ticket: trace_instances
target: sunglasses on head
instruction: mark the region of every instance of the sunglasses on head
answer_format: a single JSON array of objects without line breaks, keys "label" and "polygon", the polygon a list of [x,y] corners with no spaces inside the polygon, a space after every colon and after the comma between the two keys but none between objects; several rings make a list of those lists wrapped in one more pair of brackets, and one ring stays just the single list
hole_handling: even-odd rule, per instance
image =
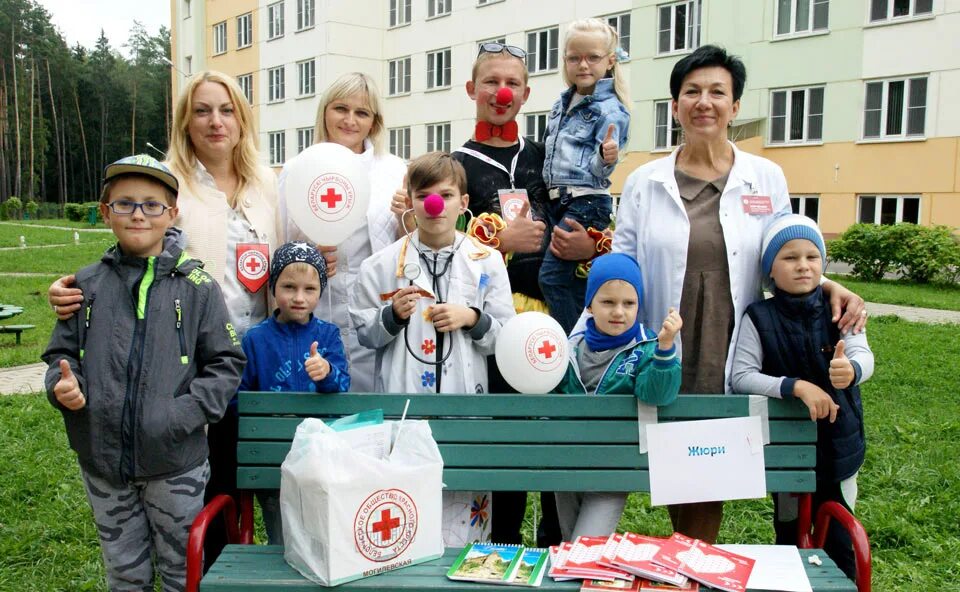
[{"label": "sunglasses on head", "polygon": [[479,48],[478,55],[485,53],[501,53],[505,51],[514,56],[522,60],[525,60],[527,53],[522,49],[516,46],[503,44],[498,42],[489,42],[480,44]]}]

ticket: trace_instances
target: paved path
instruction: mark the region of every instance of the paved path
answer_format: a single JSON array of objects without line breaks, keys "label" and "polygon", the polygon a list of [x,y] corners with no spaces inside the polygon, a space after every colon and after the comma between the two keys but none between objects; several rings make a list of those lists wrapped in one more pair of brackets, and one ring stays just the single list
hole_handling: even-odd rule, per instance
[{"label": "paved path", "polygon": [[870,316],[893,315],[899,316],[905,320],[916,322],[937,324],[952,323],[960,324],[960,311],[952,311],[911,307],[867,302],[867,311]]},{"label": "paved path", "polygon": [[0,395],[21,394],[40,392],[44,391],[44,376],[47,368],[46,364],[41,362],[29,365],[0,369]]}]

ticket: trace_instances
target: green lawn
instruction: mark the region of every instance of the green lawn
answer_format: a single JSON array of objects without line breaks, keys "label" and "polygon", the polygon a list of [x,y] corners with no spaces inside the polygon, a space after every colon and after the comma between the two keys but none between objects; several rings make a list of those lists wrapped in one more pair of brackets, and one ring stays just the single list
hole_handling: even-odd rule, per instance
[{"label": "green lawn", "polygon": [[[23,236],[28,247],[32,247],[40,245],[74,245],[74,232],[78,233],[78,239],[81,244],[92,242],[101,241],[111,235],[101,231],[92,231],[83,229],[69,230],[24,225],[4,222],[0,224],[0,248],[7,247],[20,247],[20,237]],[[56,221],[42,221],[58,225]]]},{"label": "green lawn", "polygon": [[43,225],[67,227],[78,229],[89,229],[93,228],[106,229],[107,227],[99,218],[96,225],[92,226],[87,222],[85,217],[83,221],[72,221],[66,218],[55,218],[53,219],[27,220],[16,220],[4,221],[11,223],[27,225]]},{"label": "green lawn", "polygon": [[838,274],[829,274],[832,278],[870,302],[947,310],[960,311],[960,285],[947,285],[919,284],[897,280],[883,280],[879,282],[869,282],[858,280],[850,276]]}]

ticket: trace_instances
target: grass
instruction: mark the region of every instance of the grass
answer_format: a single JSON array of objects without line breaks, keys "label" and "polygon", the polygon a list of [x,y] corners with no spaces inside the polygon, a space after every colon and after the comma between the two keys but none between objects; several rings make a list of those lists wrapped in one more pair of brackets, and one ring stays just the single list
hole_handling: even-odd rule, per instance
[{"label": "grass", "polygon": [[3,223],[23,225],[44,225],[66,227],[80,230],[101,229],[106,229],[107,227],[99,217],[96,225],[92,226],[87,222],[85,217],[83,221],[73,221],[66,218],[56,218],[52,219],[26,220],[13,220],[5,221]]},{"label": "grass", "polygon": [[0,251],[0,273],[19,273],[24,272],[52,274],[60,275],[74,272],[83,267],[99,260],[107,248],[116,242],[113,235],[105,233],[96,235],[96,239],[76,245],[72,245],[61,247],[16,249]]},{"label": "grass", "polygon": [[23,236],[28,247],[32,247],[40,245],[74,245],[74,232],[78,233],[78,239],[81,244],[100,241],[110,235],[103,232],[80,231],[57,229],[53,228],[25,226],[2,223],[0,227],[0,248],[7,247],[20,247],[20,237]]},{"label": "grass", "polygon": [[[39,277],[3,277],[0,281],[0,303],[17,305],[24,308],[24,313],[0,322],[4,324],[31,324],[37,327],[22,333],[22,343],[16,346],[14,334],[0,335],[0,368],[35,363],[40,361],[40,356],[46,347],[56,319],[47,302],[46,295],[47,289],[58,275]],[[1,259],[4,252],[0,252]]]},{"label": "grass", "polygon": [[869,282],[856,279],[851,276],[836,274],[829,274],[832,278],[870,302],[945,310],[960,311],[960,285],[928,284],[918,284],[901,280],[882,280],[878,282]]}]

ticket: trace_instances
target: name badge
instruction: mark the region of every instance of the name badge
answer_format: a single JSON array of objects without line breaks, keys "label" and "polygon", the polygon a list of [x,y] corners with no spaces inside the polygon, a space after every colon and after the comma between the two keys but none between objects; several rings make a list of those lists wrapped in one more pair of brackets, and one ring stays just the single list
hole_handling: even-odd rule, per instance
[{"label": "name badge", "polygon": [[743,195],[741,201],[744,212],[749,215],[768,215],[773,213],[772,201],[770,196],[760,195]]},{"label": "name badge", "polygon": [[[498,192],[502,216],[505,222],[509,223],[518,217],[524,205],[529,203],[527,192],[525,189],[500,189]],[[532,215],[528,209],[526,217],[532,220]]]}]

